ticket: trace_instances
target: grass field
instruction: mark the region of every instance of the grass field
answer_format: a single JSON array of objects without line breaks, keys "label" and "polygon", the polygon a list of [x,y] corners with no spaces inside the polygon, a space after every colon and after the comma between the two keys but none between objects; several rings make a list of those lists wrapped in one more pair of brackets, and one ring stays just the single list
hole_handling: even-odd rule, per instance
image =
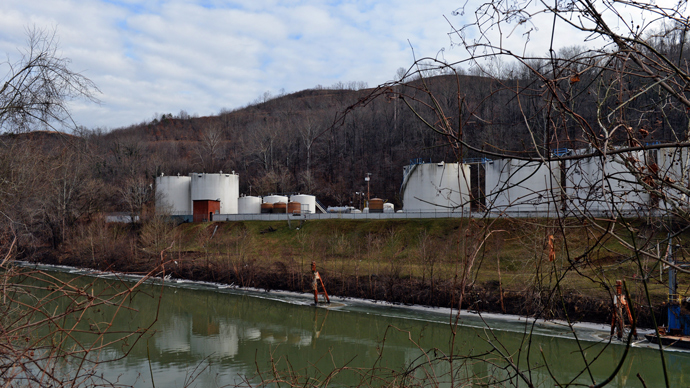
[{"label": "grass field", "polygon": [[[531,219],[507,219],[485,220],[463,219],[413,220],[318,220],[304,222],[235,222],[184,224],[170,230],[162,245],[173,239],[175,243],[169,254],[204,260],[206,264],[238,269],[247,266],[269,268],[277,263],[289,266],[293,272],[309,274],[311,261],[316,261],[318,269],[325,277],[382,276],[410,279],[429,284],[461,279],[467,270],[468,284],[493,287],[497,285],[505,292],[548,291],[559,285],[562,291],[598,298],[610,298],[609,291],[617,279],[625,280],[633,299],[643,302],[642,278],[646,276],[653,301],[659,304],[667,299],[666,272],[660,270],[658,262],[646,256],[637,255],[623,243],[634,244],[655,252],[659,243],[662,254],[667,247],[666,236],[655,232],[643,221],[637,220],[628,224],[618,223],[613,230],[618,239],[603,231],[609,226],[605,220],[596,225],[583,225],[579,220],[566,220],[559,225],[555,220]],[[679,280],[681,294],[688,291],[690,277],[681,273]],[[549,261],[548,235],[554,235],[555,261]],[[685,237],[675,244],[684,245]]]}]

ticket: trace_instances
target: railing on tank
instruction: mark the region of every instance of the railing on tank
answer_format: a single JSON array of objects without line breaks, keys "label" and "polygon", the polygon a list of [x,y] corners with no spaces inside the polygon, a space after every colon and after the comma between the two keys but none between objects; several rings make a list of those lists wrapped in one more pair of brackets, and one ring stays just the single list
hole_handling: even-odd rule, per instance
[{"label": "railing on tank", "polygon": [[556,149],[552,149],[551,152],[553,156],[557,157],[569,155],[571,153],[571,149],[567,148],[558,148]]},{"label": "railing on tank", "polygon": [[467,158],[462,160],[462,164],[484,164],[492,161],[493,160],[485,157],[478,157],[476,158]]}]

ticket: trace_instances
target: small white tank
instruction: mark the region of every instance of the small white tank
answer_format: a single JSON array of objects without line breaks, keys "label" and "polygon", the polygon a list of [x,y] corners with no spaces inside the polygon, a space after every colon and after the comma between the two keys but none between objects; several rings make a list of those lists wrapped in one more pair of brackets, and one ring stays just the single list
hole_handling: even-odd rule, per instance
[{"label": "small white tank", "polygon": [[383,212],[386,213],[393,213],[395,212],[394,208],[394,204],[386,202],[386,203],[383,204]]},{"label": "small white tank", "polygon": [[261,214],[261,208],[262,198],[255,196],[243,196],[238,199],[238,208],[239,214]]},{"label": "small white tank", "polygon": [[308,213],[312,213],[310,214],[316,213],[316,197],[312,195],[297,194],[290,197],[290,201],[295,202],[299,202],[301,205],[301,214]]},{"label": "small white tank", "polygon": [[354,208],[347,206],[331,206],[327,207],[327,212],[330,213],[351,213],[351,212]]},{"label": "small white tank", "polygon": [[282,202],[286,203],[289,202],[287,196],[275,195],[270,195],[268,196],[264,196],[263,198],[263,202],[265,203],[269,203],[273,204],[278,202]]}]

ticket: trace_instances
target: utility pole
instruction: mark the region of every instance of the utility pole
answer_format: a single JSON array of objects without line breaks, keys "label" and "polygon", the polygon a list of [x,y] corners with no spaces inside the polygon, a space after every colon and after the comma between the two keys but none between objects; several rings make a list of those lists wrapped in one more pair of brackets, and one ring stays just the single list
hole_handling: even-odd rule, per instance
[{"label": "utility pole", "polygon": [[671,238],[669,232],[669,240],[667,252],[667,260],[669,263],[668,281],[669,299],[669,303],[677,303],[679,299],[679,296],[677,292],[677,277],[675,268],[671,266],[676,264],[674,259],[673,246]]},{"label": "utility pole", "polygon": [[365,181],[367,182],[367,206],[369,206],[370,194],[370,176],[373,174],[369,173],[366,173]]}]

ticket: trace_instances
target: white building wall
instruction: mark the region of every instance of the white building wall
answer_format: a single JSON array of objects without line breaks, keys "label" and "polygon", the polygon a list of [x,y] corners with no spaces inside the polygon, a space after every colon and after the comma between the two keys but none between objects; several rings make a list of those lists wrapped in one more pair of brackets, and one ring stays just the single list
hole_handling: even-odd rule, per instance
[{"label": "white building wall", "polygon": [[435,212],[462,211],[461,206],[467,204],[470,198],[470,169],[468,164],[443,163],[429,163],[407,166],[404,170],[404,179],[402,187],[403,210],[407,212],[421,211],[426,212]]},{"label": "white building wall", "polygon": [[191,189],[191,177],[187,176],[158,176],[156,179],[156,208],[158,213],[167,213],[171,215],[187,215],[192,214]]},{"label": "white building wall", "polygon": [[235,174],[219,173],[191,173],[191,195],[190,208],[194,200],[220,200],[220,214],[238,214],[239,184],[239,175]]},{"label": "white building wall", "polygon": [[493,211],[556,211],[560,205],[560,168],[558,162],[529,162],[511,159],[501,159],[485,163],[485,179],[486,207]]}]

